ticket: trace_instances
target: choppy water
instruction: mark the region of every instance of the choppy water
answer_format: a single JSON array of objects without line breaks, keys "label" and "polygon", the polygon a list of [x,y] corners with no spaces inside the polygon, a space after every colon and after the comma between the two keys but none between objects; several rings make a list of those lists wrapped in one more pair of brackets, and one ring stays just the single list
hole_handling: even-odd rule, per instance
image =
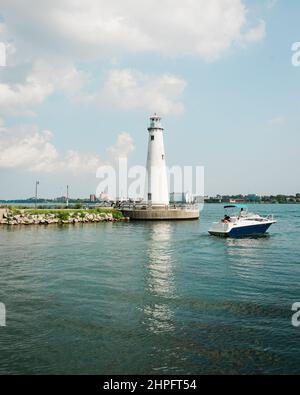
[{"label": "choppy water", "polygon": [[223,214],[222,205],[206,205],[200,222],[113,223],[66,226],[0,227],[0,302],[5,303],[7,311],[7,327],[0,327],[0,373],[145,374],[176,373],[180,374],[241,373],[300,373],[300,329],[291,325],[291,305],[300,300],[300,205],[255,206],[256,211],[275,214],[280,222],[270,228],[270,237],[236,240],[215,238],[207,234],[208,224]]}]

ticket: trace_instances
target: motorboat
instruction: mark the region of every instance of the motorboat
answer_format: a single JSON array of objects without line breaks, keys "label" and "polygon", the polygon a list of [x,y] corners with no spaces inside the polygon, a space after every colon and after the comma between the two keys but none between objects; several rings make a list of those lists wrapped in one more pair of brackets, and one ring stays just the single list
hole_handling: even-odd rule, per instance
[{"label": "motorboat", "polygon": [[227,211],[226,212],[223,219],[218,222],[214,222],[208,232],[212,235],[216,236],[229,237],[240,237],[260,235],[265,234],[271,225],[277,222],[272,215],[270,215],[263,217],[258,214],[249,213],[247,205],[236,204],[230,205],[224,206],[225,210],[233,209],[237,209],[238,211],[232,215]]}]

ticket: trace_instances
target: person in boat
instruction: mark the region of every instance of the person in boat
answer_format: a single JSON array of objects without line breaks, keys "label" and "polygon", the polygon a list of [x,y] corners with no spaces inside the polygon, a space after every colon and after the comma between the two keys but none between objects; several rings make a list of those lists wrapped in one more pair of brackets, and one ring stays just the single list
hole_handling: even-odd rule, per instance
[{"label": "person in boat", "polygon": [[244,216],[245,213],[244,208],[241,208],[240,213],[238,218],[240,219],[240,218]]},{"label": "person in boat", "polygon": [[222,221],[223,223],[227,223],[230,222],[231,219],[229,215],[228,217],[227,213],[225,216],[224,214],[224,217]]}]

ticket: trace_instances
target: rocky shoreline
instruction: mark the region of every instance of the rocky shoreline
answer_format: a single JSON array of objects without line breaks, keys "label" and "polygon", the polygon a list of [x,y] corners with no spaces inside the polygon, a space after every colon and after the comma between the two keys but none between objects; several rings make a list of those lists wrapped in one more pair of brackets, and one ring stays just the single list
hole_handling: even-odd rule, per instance
[{"label": "rocky shoreline", "polygon": [[47,214],[28,214],[26,213],[16,214],[8,212],[3,214],[3,218],[0,220],[0,224],[5,225],[39,225],[62,224],[92,223],[107,222],[120,222],[129,221],[129,218],[125,217],[115,218],[112,213],[102,213],[98,214],[92,213],[78,213],[74,212],[69,213]]}]

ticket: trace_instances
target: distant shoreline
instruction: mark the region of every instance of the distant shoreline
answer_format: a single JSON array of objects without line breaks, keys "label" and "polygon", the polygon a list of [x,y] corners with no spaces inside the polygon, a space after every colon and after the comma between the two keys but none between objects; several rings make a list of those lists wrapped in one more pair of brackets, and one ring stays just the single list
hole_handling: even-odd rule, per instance
[{"label": "distant shoreline", "polygon": [[[119,208],[122,204],[126,203],[125,200],[119,199],[114,200],[114,199],[101,200],[94,195],[93,194],[93,199],[83,198],[68,198],[65,196],[54,198],[33,197],[20,199],[0,199],[0,207],[6,207],[10,206],[15,207],[29,208],[33,207],[38,208],[55,208],[60,209],[67,208],[78,209],[83,208],[94,209],[98,208],[105,209],[110,209]],[[225,204],[300,204],[300,193],[290,194],[291,195],[279,194],[262,195],[254,194],[249,194],[245,195],[241,194],[231,195],[223,195],[217,194],[213,196],[205,195],[207,196],[200,196],[193,195],[193,202],[200,204],[206,203]],[[184,193],[172,193],[170,195],[170,204],[181,204],[192,203],[192,201],[186,203]],[[132,202],[134,201],[127,198],[128,202]]]},{"label": "distant shoreline", "polygon": [[286,204],[287,205],[291,205],[300,204],[300,201],[296,202],[259,202],[238,202],[234,203],[225,201],[223,202],[218,202],[208,201],[203,202],[206,204],[221,204],[219,205],[226,204],[239,204],[252,205],[250,204],[257,205],[273,204],[275,205],[279,204],[282,205]]},{"label": "distant shoreline", "polygon": [[[86,205],[86,206],[79,209],[75,205],[69,204],[70,205],[62,204],[48,203],[38,203],[36,207],[37,210],[71,210],[75,211],[80,210],[95,210],[99,209],[104,211],[117,210],[117,208],[113,206],[101,206],[93,204]],[[271,202],[267,201],[252,202],[242,201],[234,202],[224,201],[220,202],[208,200],[197,204],[212,204],[225,205],[234,204],[257,205],[295,205],[300,204],[300,201],[288,201],[280,202],[276,201]],[[0,209],[8,209],[12,208],[20,210],[30,210],[35,209],[35,203],[22,203],[10,201],[6,203],[0,203]]]}]

